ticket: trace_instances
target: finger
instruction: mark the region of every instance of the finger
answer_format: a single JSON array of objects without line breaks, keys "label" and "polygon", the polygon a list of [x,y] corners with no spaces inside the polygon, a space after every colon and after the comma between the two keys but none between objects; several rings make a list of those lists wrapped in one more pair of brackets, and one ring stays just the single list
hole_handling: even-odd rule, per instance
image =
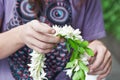
[{"label": "finger", "polygon": [[106,47],[105,49],[100,47],[97,47],[97,52],[96,59],[92,65],[90,66],[90,70],[96,70],[96,68],[97,68],[103,63],[106,51]]},{"label": "finger", "polygon": [[106,76],[110,74],[112,67],[110,67],[106,73],[99,76],[98,76],[97,80],[101,80],[105,78]]},{"label": "finger", "polygon": [[27,46],[28,46],[32,49],[40,53],[44,53],[44,54],[48,53],[53,49],[48,49],[44,50],[33,45],[27,44]]},{"label": "finger", "polygon": [[99,71],[103,70],[106,65],[108,62],[108,60],[109,62],[111,58],[111,54],[108,50],[105,56],[105,58],[102,65],[97,69],[95,70],[96,72]]},{"label": "finger", "polygon": [[93,64],[93,63],[95,59],[95,57],[91,57],[89,60],[89,62],[88,67],[90,71],[89,70],[88,74],[92,72],[94,71],[90,69],[92,64]]},{"label": "finger", "polygon": [[30,44],[35,46],[39,48],[44,50],[47,49],[51,49],[57,44],[52,44],[43,42],[31,37],[28,38],[29,44]]},{"label": "finger", "polygon": [[92,49],[94,53],[94,57],[91,57],[87,60],[89,61],[89,65],[93,64],[94,60],[95,60],[97,51],[96,51],[95,47],[93,47],[90,43],[88,47]]},{"label": "finger", "polygon": [[105,74],[108,70],[110,66],[111,68],[112,60],[113,59],[110,59],[106,65],[102,70],[93,72],[92,75],[96,75]]},{"label": "finger", "polygon": [[61,38],[59,37],[54,36],[52,35],[44,34],[33,31],[32,33],[33,33],[31,36],[43,42],[50,43],[57,43],[61,42]]},{"label": "finger", "polygon": [[91,46],[91,43],[88,47],[92,49],[94,53],[94,56],[95,57],[91,57],[87,60],[89,61],[89,65],[91,65],[94,61],[96,57],[95,56],[96,56],[96,52],[97,52],[95,48]]},{"label": "finger", "polygon": [[33,20],[33,22],[32,20],[30,24],[33,26],[31,26],[35,31],[43,33],[47,33],[54,34],[55,32],[55,30],[46,24],[45,23],[41,23],[37,20]]},{"label": "finger", "polygon": [[93,64],[93,63],[96,58],[95,55],[94,57],[90,57],[88,61],[89,61],[89,65]]}]

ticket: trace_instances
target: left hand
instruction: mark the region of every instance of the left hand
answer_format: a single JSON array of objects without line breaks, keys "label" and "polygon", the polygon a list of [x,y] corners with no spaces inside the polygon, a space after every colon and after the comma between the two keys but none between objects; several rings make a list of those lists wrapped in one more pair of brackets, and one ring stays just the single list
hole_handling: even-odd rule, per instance
[{"label": "left hand", "polygon": [[89,62],[90,62],[89,66],[90,70],[89,74],[92,75],[99,75],[97,79],[98,80],[102,80],[104,78],[110,73],[111,69],[112,60],[110,51],[99,41],[98,40],[94,40],[96,41],[92,41],[89,45],[89,49],[90,48],[94,51],[95,55],[94,57],[90,58]]}]

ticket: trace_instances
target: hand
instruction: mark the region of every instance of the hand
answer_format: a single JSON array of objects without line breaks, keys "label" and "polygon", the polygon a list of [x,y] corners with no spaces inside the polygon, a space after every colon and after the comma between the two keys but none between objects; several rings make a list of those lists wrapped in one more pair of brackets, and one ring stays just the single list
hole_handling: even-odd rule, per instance
[{"label": "hand", "polygon": [[34,21],[29,22],[26,24],[19,26],[21,27],[21,31],[20,35],[21,41],[29,47],[41,53],[46,53],[50,52],[53,47],[58,43],[61,41],[60,37],[56,37],[52,35],[55,33],[55,30],[51,28],[51,27],[44,23],[40,23],[40,22],[36,20],[32,20]]},{"label": "hand", "polygon": [[111,70],[111,66],[112,62],[111,55],[110,51],[108,50],[107,49],[100,41],[96,40],[94,41],[89,44],[89,48],[90,48],[94,51],[95,55],[94,57],[90,58],[89,63],[90,61],[89,69],[90,67],[90,71],[89,74],[94,75],[99,75],[97,79],[97,80],[101,80],[107,76],[110,72]]}]

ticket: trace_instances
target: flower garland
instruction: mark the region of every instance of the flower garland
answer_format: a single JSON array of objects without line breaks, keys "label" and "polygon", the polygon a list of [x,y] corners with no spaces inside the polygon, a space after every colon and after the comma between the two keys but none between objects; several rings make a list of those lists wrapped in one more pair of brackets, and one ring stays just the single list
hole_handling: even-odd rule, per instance
[{"label": "flower garland", "polygon": [[[55,25],[53,27],[54,30],[55,28],[56,32],[54,35],[54,36],[58,36],[62,37],[66,39],[67,50],[70,52],[71,48],[73,49],[71,57],[69,61],[66,66],[66,70],[64,70],[69,77],[73,79],[71,80],[85,80],[86,75],[85,75],[89,70],[87,66],[89,64],[88,61],[87,61],[90,56],[94,56],[93,51],[89,48],[88,47],[88,41],[84,41],[81,35],[80,36],[81,32],[80,33],[79,29],[74,30],[71,26],[66,25],[62,27]],[[45,56],[44,54],[41,54],[35,51],[33,51],[30,55],[32,56],[31,60],[31,64],[28,64],[30,73],[30,76],[33,77],[34,80],[42,80],[44,79],[49,80],[45,77],[46,75],[46,74],[43,68],[47,67],[44,64],[45,59],[46,61]]]},{"label": "flower garland", "polygon": [[29,67],[30,75],[33,79],[34,80],[41,80],[46,79],[47,80],[46,76],[45,78],[46,74],[45,71],[42,69],[46,67],[44,64],[45,59],[46,59],[44,54],[41,54],[35,51],[34,51],[29,55],[32,57],[31,60],[31,64],[28,64],[28,65],[30,68]]}]

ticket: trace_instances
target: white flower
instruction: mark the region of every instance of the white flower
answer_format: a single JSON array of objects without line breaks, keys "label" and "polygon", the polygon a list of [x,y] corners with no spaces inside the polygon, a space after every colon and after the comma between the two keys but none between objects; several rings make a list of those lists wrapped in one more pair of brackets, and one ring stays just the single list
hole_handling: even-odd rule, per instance
[{"label": "white flower", "polygon": [[44,64],[45,59],[46,59],[44,54],[41,54],[33,50],[33,52],[29,55],[32,57],[31,60],[31,64],[29,64],[27,65],[31,68],[29,68],[31,78],[32,76],[33,78],[33,80],[41,80],[46,79],[47,80],[46,76],[45,78],[46,74],[45,71],[42,69],[46,67]]},{"label": "white flower", "polygon": [[80,57],[81,59],[85,65],[88,65],[89,64],[88,59],[90,58],[86,53],[82,55],[80,55]]},{"label": "white flower", "polygon": [[66,72],[66,76],[67,75],[71,78],[73,70],[74,69],[72,69],[63,70]]},{"label": "white flower", "polygon": [[81,34],[80,36],[81,32],[79,30],[79,29],[74,30],[70,25],[68,25],[70,26],[66,25],[62,27],[60,27],[56,25],[54,25],[53,28],[54,29],[56,30],[55,36],[60,35],[65,37],[66,39],[69,38],[76,40],[80,40],[83,41]]},{"label": "white flower", "polygon": [[80,70],[80,66],[79,65],[75,68],[74,72],[75,70],[76,72]]},{"label": "white flower", "polygon": [[46,75],[46,74],[44,70],[42,68],[41,73],[41,78],[47,80],[49,80],[45,77]]},{"label": "white flower", "polygon": [[[46,76],[46,74],[43,68],[44,68],[46,67],[44,63],[44,62],[46,59],[44,54],[41,54],[33,50],[33,52],[29,55],[32,57],[31,60],[31,64],[29,64],[27,65],[31,68],[29,68],[31,78],[32,76],[33,78],[33,80],[45,80],[43,79],[48,80],[45,76]],[[80,35],[81,33],[79,29],[73,29],[70,25],[66,25],[62,27],[56,25],[55,24],[52,28],[56,30],[56,34],[55,32],[54,36],[61,36],[65,38],[65,39],[69,39],[69,38],[73,40],[78,40],[83,41],[83,39],[81,35]],[[80,55],[80,59],[75,59],[74,66],[70,69],[65,70],[66,74],[70,77],[72,77],[73,71],[74,70],[76,72],[80,70],[80,66],[78,64],[79,62],[77,61],[81,60],[85,65],[88,65],[89,64],[87,60],[88,60],[88,55],[86,54],[82,54],[84,55]]]}]

